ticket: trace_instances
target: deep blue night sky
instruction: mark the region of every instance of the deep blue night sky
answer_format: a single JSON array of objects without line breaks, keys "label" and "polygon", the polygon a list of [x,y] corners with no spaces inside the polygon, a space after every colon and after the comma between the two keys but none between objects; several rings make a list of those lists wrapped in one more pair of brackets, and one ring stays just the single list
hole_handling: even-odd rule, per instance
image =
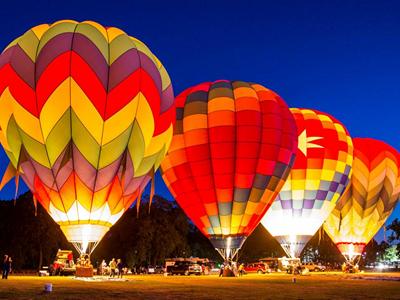
[{"label": "deep blue night sky", "polygon": [[[221,79],[236,79],[260,83],[278,92],[287,102],[290,107],[314,108],[331,114],[344,123],[353,137],[371,137],[380,139],[400,150],[400,127],[399,123],[400,93],[400,1],[256,1],[68,1],[58,4],[54,1],[9,1],[2,3],[0,13],[0,47],[4,48],[12,40],[37,24],[48,23],[61,19],[94,20],[106,26],[116,26],[145,42],[165,65],[171,77],[176,95],[187,87],[200,82]],[[13,198],[14,187],[11,182],[0,194],[1,199]],[[171,198],[159,175],[156,184],[156,192]],[[0,175],[4,172],[8,161],[2,149],[0,155]],[[400,205],[389,220],[400,216]],[[24,185],[20,190],[27,190]]]}]

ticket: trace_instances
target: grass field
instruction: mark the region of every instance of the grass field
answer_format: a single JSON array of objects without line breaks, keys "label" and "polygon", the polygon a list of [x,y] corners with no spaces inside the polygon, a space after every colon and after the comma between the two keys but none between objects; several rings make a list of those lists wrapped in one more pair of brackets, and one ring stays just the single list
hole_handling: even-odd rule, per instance
[{"label": "grass field", "polygon": [[[172,276],[166,277],[158,275],[136,276],[128,276],[125,282],[110,281],[94,282],[87,282],[74,279],[70,277],[44,277],[22,276],[10,276],[8,280],[1,280],[0,285],[0,299],[113,299],[117,300],[122,299],[400,299],[400,281],[390,280],[400,275],[380,274],[346,275],[338,273],[315,273],[309,276],[296,276],[296,283],[292,283],[293,276],[285,274],[251,275],[246,275],[241,278],[219,278],[215,275],[207,276]],[[53,292],[47,294],[43,292],[45,283],[53,283]],[[376,280],[382,278],[387,280]]]}]

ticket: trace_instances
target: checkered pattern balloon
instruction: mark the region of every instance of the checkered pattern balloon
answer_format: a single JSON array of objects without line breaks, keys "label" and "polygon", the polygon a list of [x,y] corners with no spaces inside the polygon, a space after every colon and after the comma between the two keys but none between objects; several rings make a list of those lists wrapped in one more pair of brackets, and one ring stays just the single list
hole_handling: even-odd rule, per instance
[{"label": "checkered pattern balloon", "polygon": [[367,138],[353,138],[354,150],[353,171],[349,186],[324,224],[324,229],[336,244],[341,252],[346,258],[351,259],[355,256],[361,255],[365,246],[373,237],[378,231],[392,212],[399,199],[400,191],[400,156],[399,152],[390,146],[378,140]]},{"label": "checkered pattern balloon", "polygon": [[196,226],[208,237],[245,237],[253,231],[283,185],[294,161],[297,140],[295,122],[284,101],[276,94],[261,85],[239,81],[217,81],[212,83],[204,83],[188,89],[177,97],[177,120],[174,130],[174,135],[170,150],[161,165],[164,180],[176,200]]},{"label": "checkered pattern balloon", "polygon": [[295,163],[285,184],[271,207],[263,218],[262,223],[265,227],[281,244],[290,255],[298,257],[305,245],[321,226],[332,210],[348,184],[352,162],[353,148],[352,141],[346,129],[338,120],[327,114],[313,110],[292,108],[291,110],[296,121],[298,133],[298,148]]},{"label": "checkered pattern balloon", "polygon": [[0,56],[0,140],[12,164],[9,169],[13,169],[20,174],[37,199],[61,227],[69,240],[80,240],[84,224],[92,239],[100,239],[132,203],[147,183],[165,155],[172,138],[175,115],[174,99],[170,79],[164,67],[142,42],[113,27],[103,27],[99,24],[88,21],[80,23],[67,20],[34,27],[11,43]]}]

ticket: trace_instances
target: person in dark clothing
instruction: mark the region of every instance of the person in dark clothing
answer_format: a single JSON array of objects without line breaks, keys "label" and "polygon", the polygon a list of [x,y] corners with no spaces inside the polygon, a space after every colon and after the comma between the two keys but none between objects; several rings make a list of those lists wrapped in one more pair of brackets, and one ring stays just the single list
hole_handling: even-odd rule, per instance
[{"label": "person in dark clothing", "polygon": [[223,276],[224,268],[225,270],[225,265],[223,264],[221,264],[219,275],[219,277]]},{"label": "person in dark clothing", "polygon": [[11,270],[11,261],[12,263],[11,257],[7,256],[9,255],[4,255],[3,263],[2,268],[2,279],[8,279],[8,275]]},{"label": "person in dark clothing", "polygon": [[122,278],[123,272],[123,265],[121,259],[118,259],[117,262],[118,273],[118,277]]}]

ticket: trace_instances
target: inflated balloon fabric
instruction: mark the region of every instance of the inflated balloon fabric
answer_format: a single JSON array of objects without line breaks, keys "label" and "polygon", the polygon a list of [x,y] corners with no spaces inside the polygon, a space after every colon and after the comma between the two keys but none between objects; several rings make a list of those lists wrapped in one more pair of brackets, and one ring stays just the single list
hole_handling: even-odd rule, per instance
[{"label": "inflated balloon fabric", "polygon": [[399,199],[400,191],[400,156],[397,150],[386,144],[378,140],[367,138],[353,138],[354,150],[353,171],[349,187],[340,199],[335,208],[326,221],[323,228],[337,245],[339,249],[345,256],[351,255],[360,255],[366,245],[378,231],[392,212]]},{"label": "inflated balloon fabric", "polygon": [[175,112],[173,92],[169,76],[161,63],[142,42],[113,27],[104,27],[97,23],[89,21],[79,23],[66,19],[49,25],[45,24],[33,28],[12,42],[0,56],[0,136],[1,142],[16,172],[20,174],[35,196],[62,228],[68,239],[79,232],[73,225],[98,225],[98,235],[102,235],[123,213],[137,197],[159,165],[169,147],[172,137]]},{"label": "inflated balloon fabric", "polygon": [[277,237],[281,244],[296,243],[301,240],[296,250],[298,256],[308,240],[316,233],[335,206],[337,201],[344,191],[349,181],[353,155],[353,146],[352,141],[346,129],[338,120],[327,114],[314,110],[293,108],[291,111],[296,121],[298,132],[298,149],[295,163],[285,184],[271,207],[261,222],[273,236]]},{"label": "inflated balloon fabric", "polygon": [[297,145],[297,139],[295,122],[285,102],[275,93],[261,85],[239,81],[220,81],[200,84],[186,90],[177,97],[177,120],[174,130],[174,135],[170,150],[162,164],[163,178],[178,203],[198,228],[208,237],[228,237],[247,236],[253,231],[283,185],[293,164]]}]

